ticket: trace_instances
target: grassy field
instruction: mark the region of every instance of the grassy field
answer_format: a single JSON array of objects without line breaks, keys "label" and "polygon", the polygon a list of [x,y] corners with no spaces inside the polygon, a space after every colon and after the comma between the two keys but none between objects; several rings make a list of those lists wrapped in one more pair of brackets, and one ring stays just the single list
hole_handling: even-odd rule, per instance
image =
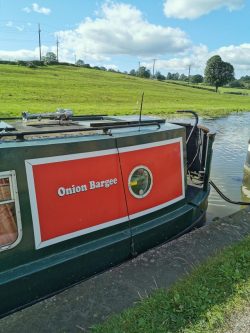
[{"label": "grassy field", "polygon": [[[219,87],[218,89],[218,93],[221,94],[230,94],[246,95],[250,95],[250,89],[242,88],[234,88],[228,87],[224,86],[226,87]],[[215,92],[215,87],[213,86],[209,86],[203,83],[195,84],[182,81],[167,81],[167,82],[176,84],[188,87],[188,86],[193,87],[197,89],[209,90],[210,91]]]},{"label": "grassy field", "polygon": [[11,116],[20,115],[22,111],[37,112],[52,112],[59,107],[72,109],[75,114],[133,114],[138,113],[142,91],[145,93],[143,110],[144,114],[156,114],[165,115],[174,112],[179,109],[190,109],[196,111],[201,115],[215,116],[237,111],[250,111],[250,96],[244,96],[217,94],[212,91],[202,90],[170,83],[143,79],[127,75],[70,66],[52,66],[33,69],[15,65],[0,65],[0,116]]},{"label": "grassy field", "polygon": [[145,299],[136,306],[125,311],[120,315],[115,316],[109,319],[106,323],[97,326],[91,330],[95,333],[216,333],[223,332],[227,327],[227,322],[233,312],[238,311],[250,302],[250,236],[240,243],[226,250],[195,270],[191,275],[179,282],[169,290],[158,290],[152,296]]}]

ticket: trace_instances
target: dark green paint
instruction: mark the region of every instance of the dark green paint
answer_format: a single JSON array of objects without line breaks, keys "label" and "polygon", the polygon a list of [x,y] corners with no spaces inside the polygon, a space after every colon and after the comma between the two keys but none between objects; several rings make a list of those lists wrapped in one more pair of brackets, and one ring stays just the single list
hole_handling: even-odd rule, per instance
[{"label": "dark green paint", "polygon": [[[176,126],[174,130],[170,130],[163,124],[159,130],[143,129],[139,132],[134,130],[129,132],[114,130],[112,136],[102,135],[93,135],[81,137],[50,139],[16,142],[0,142],[0,171],[15,170],[17,178],[23,233],[22,241],[14,248],[0,253],[0,293],[1,297],[0,308],[0,317],[10,312],[61,290],[73,284],[130,258],[134,255],[144,251],[149,248],[171,239],[187,231],[203,218],[206,210],[209,191],[209,185],[204,186],[192,199],[188,197],[170,206],[139,218],[72,239],[37,250],[35,250],[33,229],[25,166],[25,160],[30,159],[103,150],[154,142],[182,136],[185,144],[185,128]],[[211,158],[207,161],[207,177],[209,177]],[[184,143],[184,162],[186,167],[186,148]],[[212,146],[211,142],[208,153],[211,157]]]}]

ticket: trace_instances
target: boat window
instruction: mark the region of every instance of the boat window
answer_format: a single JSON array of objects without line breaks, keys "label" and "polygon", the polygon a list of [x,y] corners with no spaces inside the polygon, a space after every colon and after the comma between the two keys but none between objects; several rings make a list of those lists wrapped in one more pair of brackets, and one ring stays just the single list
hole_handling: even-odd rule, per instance
[{"label": "boat window", "polygon": [[153,177],[151,172],[147,167],[143,166],[138,166],[132,170],[129,176],[128,182],[129,188],[130,193],[135,197],[140,199],[143,198],[148,195],[151,190],[153,183]]},{"label": "boat window", "polygon": [[13,170],[8,172],[0,172],[0,251],[9,249],[16,245],[20,241],[21,237],[21,226],[19,205],[15,173]]}]

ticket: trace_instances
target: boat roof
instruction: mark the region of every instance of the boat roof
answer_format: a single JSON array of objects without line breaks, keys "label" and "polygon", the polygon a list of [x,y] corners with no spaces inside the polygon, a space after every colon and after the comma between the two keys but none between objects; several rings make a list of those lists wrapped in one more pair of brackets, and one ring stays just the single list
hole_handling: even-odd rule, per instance
[{"label": "boat roof", "polygon": [[51,137],[58,137],[67,135],[100,134],[109,134],[111,130],[113,133],[125,133],[123,132],[138,130],[138,127],[142,130],[161,128],[162,126],[166,126],[170,129],[180,128],[176,124],[166,123],[166,120],[162,118],[154,116],[126,115],[113,116],[105,115],[78,115],[74,116],[70,110],[59,109],[61,110],[54,113],[32,114],[24,112],[22,117],[2,118],[0,120],[0,140],[20,140],[29,139]]}]

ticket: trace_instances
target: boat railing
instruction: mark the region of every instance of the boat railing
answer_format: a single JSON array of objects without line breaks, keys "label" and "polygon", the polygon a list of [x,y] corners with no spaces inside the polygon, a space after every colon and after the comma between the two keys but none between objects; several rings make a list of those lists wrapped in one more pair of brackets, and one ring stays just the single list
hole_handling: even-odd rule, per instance
[{"label": "boat railing", "polygon": [[108,135],[112,135],[111,130],[116,129],[140,128],[143,127],[156,126],[158,130],[161,126],[159,121],[134,121],[130,122],[111,123],[107,124],[103,123],[101,125],[97,123],[97,124],[87,127],[73,128],[67,128],[63,127],[62,129],[37,130],[17,131],[10,131],[12,132],[2,130],[0,133],[0,138],[9,137],[15,137],[19,141],[25,140],[25,136],[40,135],[71,133],[76,133],[98,131],[103,131],[103,133]]}]

